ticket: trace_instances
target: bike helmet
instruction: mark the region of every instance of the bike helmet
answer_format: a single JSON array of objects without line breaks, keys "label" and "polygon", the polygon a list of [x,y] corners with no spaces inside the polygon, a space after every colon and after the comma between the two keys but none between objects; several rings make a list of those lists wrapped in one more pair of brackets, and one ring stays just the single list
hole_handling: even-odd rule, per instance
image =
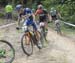
[{"label": "bike helmet", "polygon": [[16,6],[16,10],[19,11],[22,7],[22,5],[20,4]]},{"label": "bike helmet", "polygon": [[25,10],[24,10],[26,14],[31,14],[32,12],[33,11],[29,8],[25,8]]},{"label": "bike helmet", "polygon": [[38,9],[42,9],[43,7],[44,6],[40,4],[39,6],[38,4]]}]

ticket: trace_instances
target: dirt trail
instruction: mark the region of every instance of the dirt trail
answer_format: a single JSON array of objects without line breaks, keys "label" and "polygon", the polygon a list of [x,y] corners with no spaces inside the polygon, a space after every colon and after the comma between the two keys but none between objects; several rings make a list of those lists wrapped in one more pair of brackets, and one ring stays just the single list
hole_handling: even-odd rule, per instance
[{"label": "dirt trail", "polygon": [[14,47],[16,52],[16,56],[14,62],[12,63],[75,63],[75,44],[72,39],[62,36],[58,35],[55,31],[51,30],[50,29],[47,37],[47,38],[49,42],[49,43],[46,48],[43,48],[40,52],[35,46],[34,48],[34,52],[32,56],[28,57],[24,54],[21,48],[21,45],[20,40],[22,35],[22,31],[18,31],[14,28],[16,27],[14,26],[11,27],[6,29],[2,29],[0,32],[0,39],[4,39],[10,41],[8,42],[12,42],[11,43]]}]

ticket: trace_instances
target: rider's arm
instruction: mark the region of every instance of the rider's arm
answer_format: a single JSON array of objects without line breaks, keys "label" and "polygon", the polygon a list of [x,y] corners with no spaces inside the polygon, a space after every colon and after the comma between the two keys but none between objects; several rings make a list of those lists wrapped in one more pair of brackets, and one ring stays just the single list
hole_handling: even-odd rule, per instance
[{"label": "rider's arm", "polygon": [[50,22],[52,21],[52,17],[49,13],[48,15],[48,18]]},{"label": "rider's arm", "polygon": [[38,13],[38,9],[35,13],[35,17]]},{"label": "rider's arm", "polygon": [[49,21],[52,21],[52,19],[51,15],[48,14],[48,17]]},{"label": "rider's arm", "polygon": [[61,19],[61,14],[59,12],[58,14]]},{"label": "rider's arm", "polygon": [[[38,14],[38,10],[36,10],[35,14],[34,12],[35,18],[36,22],[38,19],[37,20]],[[37,16],[37,17],[36,18],[36,16]]]},{"label": "rider's arm", "polygon": [[36,15],[32,14],[33,18],[33,21],[35,21],[35,16]]},{"label": "rider's arm", "polygon": [[27,17],[24,15],[22,15],[22,19],[25,19]]},{"label": "rider's arm", "polygon": [[57,12],[58,17],[61,18],[61,16],[60,12]]}]

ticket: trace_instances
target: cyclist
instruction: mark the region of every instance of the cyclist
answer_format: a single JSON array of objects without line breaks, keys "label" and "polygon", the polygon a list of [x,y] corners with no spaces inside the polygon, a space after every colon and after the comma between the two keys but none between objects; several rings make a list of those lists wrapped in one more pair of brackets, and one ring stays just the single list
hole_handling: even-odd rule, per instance
[{"label": "cyclist", "polygon": [[48,24],[47,19],[49,18],[50,20],[49,15],[46,9],[44,9],[42,4],[41,4],[39,5],[38,6],[38,7],[35,13],[35,17],[37,14],[39,17],[39,23],[42,22],[46,23],[45,24],[45,27],[48,32],[48,26],[47,22]]},{"label": "cyclist", "polygon": [[56,31],[59,32],[59,30],[61,35],[60,24],[60,20],[59,20],[61,17],[60,13],[59,13],[53,6],[50,11],[51,21],[53,21],[54,25]]},{"label": "cyclist", "polygon": [[[26,30],[24,31],[27,31],[27,28],[29,25],[32,25],[34,30],[34,32],[36,36],[36,38],[37,40],[40,40],[39,31],[38,33],[37,28],[35,22],[35,17],[31,9],[29,8],[25,8],[24,11],[23,17],[25,17],[25,20],[23,26],[26,27]],[[38,46],[41,47],[41,44],[39,44],[41,42],[39,41],[38,44]],[[29,44],[29,43],[28,42],[28,44]]]},{"label": "cyclist", "polygon": [[35,17],[31,9],[29,8],[24,8],[22,17],[23,17],[27,20],[24,21],[24,25],[29,26],[27,25],[32,25],[34,29],[34,30],[38,30],[37,29],[36,25],[34,21],[35,21]]},{"label": "cyclist", "polygon": [[18,22],[17,29],[21,28],[20,27],[20,22],[22,18],[23,10],[23,6],[21,4],[17,4],[19,5],[16,5],[16,10],[18,14]]},{"label": "cyclist", "polygon": [[51,20],[55,21],[56,20],[59,18],[61,18],[61,16],[59,12],[53,7],[52,7],[50,11]]}]

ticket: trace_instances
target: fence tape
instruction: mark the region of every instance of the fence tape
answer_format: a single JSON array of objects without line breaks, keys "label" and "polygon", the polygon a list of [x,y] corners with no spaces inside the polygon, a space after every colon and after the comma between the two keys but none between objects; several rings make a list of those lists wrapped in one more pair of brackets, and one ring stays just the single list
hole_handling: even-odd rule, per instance
[{"label": "fence tape", "polygon": [[62,21],[60,21],[67,25],[74,27],[75,27],[75,25],[73,24]]}]

